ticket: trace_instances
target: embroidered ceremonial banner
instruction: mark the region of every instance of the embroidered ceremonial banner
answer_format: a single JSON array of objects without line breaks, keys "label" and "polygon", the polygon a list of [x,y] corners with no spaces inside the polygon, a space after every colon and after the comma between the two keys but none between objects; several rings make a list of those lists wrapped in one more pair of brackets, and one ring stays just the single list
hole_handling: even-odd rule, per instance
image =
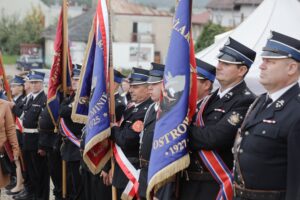
[{"label": "embroidered ceremonial banner", "polygon": [[[189,101],[195,101],[195,99],[189,99],[190,93],[190,79],[191,63],[195,66],[195,60],[190,60],[195,57],[192,54],[193,50],[189,48],[193,45],[191,41],[190,33],[191,23],[191,7],[192,1],[179,1],[177,6],[176,13],[174,18],[170,44],[168,52],[164,76],[164,88],[162,100],[160,103],[160,117],[156,123],[154,134],[148,174],[148,179],[147,198],[149,199],[154,188],[156,189],[165,183],[175,174],[188,166],[190,162],[187,146],[187,127],[189,123],[189,116],[188,112],[189,106]],[[191,110],[191,114],[195,113]]]},{"label": "embroidered ceremonial banner", "polygon": [[[57,26],[56,36],[54,44],[54,48],[55,52],[53,63],[50,73],[49,84],[47,96],[47,107],[53,123],[56,127],[58,121],[60,104],[62,103],[63,93],[67,93],[67,91],[63,91],[63,85],[65,84],[67,89],[70,89],[71,85],[71,76],[72,66],[71,57],[69,53],[68,44],[68,37],[63,37],[63,30],[67,28],[63,22],[63,12],[67,9],[62,7]],[[68,48],[66,55],[65,55],[63,50],[65,44]],[[68,57],[65,59],[64,58],[64,56]],[[64,59],[66,62],[65,64]]]},{"label": "embroidered ceremonial banner", "polygon": [[109,35],[108,12],[106,2],[105,0],[99,0],[92,27],[91,29],[84,62],[80,77],[79,89],[75,97],[75,105],[72,111],[72,120],[81,123],[86,123],[86,130],[87,132],[85,140],[85,147],[83,155],[83,159],[93,174],[99,173],[101,169],[111,156],[111,148],[109,140],[107,139],[110,135],[109,94],[109,39],[110,39]]}]

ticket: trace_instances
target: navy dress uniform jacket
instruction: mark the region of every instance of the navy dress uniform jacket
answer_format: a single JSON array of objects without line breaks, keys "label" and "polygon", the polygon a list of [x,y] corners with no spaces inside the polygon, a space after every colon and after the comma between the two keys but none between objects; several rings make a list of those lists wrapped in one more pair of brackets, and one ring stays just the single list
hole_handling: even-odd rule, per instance
[{"label": "navy dress uniform jacket", "polygon": [[[245,188],[260,190],[277,190],[286,191],[286,196],[280,199],[291,200],[300,198],[300,160],[299,158],[300,148],[300,92],[299,85],[297,83],[266,109],[259,111],[259,108],[266,99],[266,94],[262,95],[245,120],[243,128],[241,132],[242,139],[240,144],[240,148],[237,155],[243,178],[245,182]],[[235,170],[235,181],[239,183],[236,174]]]},{"label": "navy dress uniform jacket", "polygon": [[[33,129],[38,129],[38,121],[41,113],[43,109],[46,105],[47,98],[44,92],[42,91],[41,93],[37,95],[35,99],[30,103],[29,101],[28,104],[24,106],[24,110],[23,125],[24,129]],[[39,134],[37,133],[28,133],[24,130],[23,139],[23,149],[32,151],[40,149],[39,144]]]},{"label": "navy dress uniform jacket", "polygon": [[[72,104],[74,100],[75,94],[74,94],[69,97],[66,98],[62,103],[60,107],[60,117],[63,118],[66,125],[73,134],[79,139],[81,139],[82,134],[82,130],[84,126],[84,124],[77,123],[73,122],[71,118],[72,110]],[[80,161],[81,158],[80,149],[67,138],[64,138],[63,141],[64,141],[61,148],[61,155],[63,160],[68,161]]]},{"label": "navy dress uniform jacket", "polygon": [[61,137],[58,133],[54,133],[55,126],[54,125],[52,121],[52,119],[47,108],[45,107],[42,111],[39,120],[39,129],[40,139],[39,143],[44,149],[45,150],[52,150],[55,148],[57,149],[56,143],[57,145],[61,139]]},{"label": "navy dress uniform jacket", "polygon": [[156,116],[157,112],[155,111],[155,107],[156,103],[153,103],[149,108],[145,116],[144,125],[144,127],[141,140],[140,149],[140,166],[141,168],[139,180],[139,193],[140,197],[146,198],[147,181],[148,173],[148,169],[151,152],[154,133],[154,130],[156,122]]},{"label": "navy dress uniform jacket", "polygon": [[[203,118],[206,127],[202,128],[194,126],[191,126],[189,132],[189,146],[192,150],[197,151],[202,149],[207,150],[216,150],[222,159],[229,169],[232,169],[233,165],[233,158],[232,149],[234,141],[237,131],[241,124],[248,109],[250,105],[255,99],[255,95],[247,88],[246,83],[242,81],[227,93],[223,98],[219,99],[217,95],[217,90],[212,95],[212,96],[208,102],[204,111]],[[202,192],[212,195],[210,196],[205,195],[207,200],[216,198],[217,193],[206,191]],[[208,191],[210,188],[214,191],[219,187],[215,180],[215,187],[211,186],[208,187]],[[203,170],[207,167],[202,166]],[[190,162],[194,162],[193,160]]]},{"label": "navy dress uniform jacket", "polygon": [[[144,122],[145,113],[153,101],[150,98],[145,101],[136,107],[127,108],[124,112],[124,119],[119,127],[112,127],[111,134],[111,139],[118,145],[119,145],[127,158],[133,165],[135,168],[139,168],[139,145],[140,135],[139,137],[140,132],[133,131],[133,126],[135,122],[140,121]],[[113,180],[113,185],[117,188],[121,189],[125,188],[129,180],[127,178],[117,163],[116,163]]]}]

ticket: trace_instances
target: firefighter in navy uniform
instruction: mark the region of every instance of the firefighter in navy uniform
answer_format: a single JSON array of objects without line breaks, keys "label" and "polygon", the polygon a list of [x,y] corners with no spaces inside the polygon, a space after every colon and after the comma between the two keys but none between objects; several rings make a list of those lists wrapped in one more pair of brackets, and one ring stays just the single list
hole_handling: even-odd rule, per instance
[{"label": "firefighter in navy uniform", "polygon": [[49,192],[50,178],[48,173],[47,164],[47,160],[46,153],[40,143],[39,144],[40,136],[38,129],[38,120],[43,109],[46,105],[47,98],[45,94],[43,89],[43,85],[44,73],[39,72],[31,71],[29,75],[29,79],[31,91],[31,93],[27,99],[23,114],[23,155],[26,168],[30,181],[32,185],[31,191],[28,191],[16,196],[15,199],[19,200],[28,199],[41,199],[45,200],[49,199]]},{"label": "firefighter in navy uniform", "polygon": [[54,186],[53,191],[53,195],[55,196],[55,200],[61,200],[62,198],[62,161],[60,153],[61,140],[61,136],[56,132],[55,131],[55,127],[52,121],[52,119],[46,106],[41,113],[38,124],[39,126],[39,131],[40,137],[39,144],[43,147],[46,152],[47,159],[48,163],[47,163],[49,171],[50,176]]},{"label": "firefighter in navy uniform", "polygon": [[[66,161],[67,165],[67,199],[73,200],[77,198],[83,200],[81,191],[82,185],[81,176],[79,172],[80,164],[81,157],[80,148],[71,142],[67,137],[63,137],[63,143],[61,147],[61,152],[62,160]],[[59,113],[60,117],[64,120],[66,126],[79,140],[82,135],[82,129],[85,125],[73,122],[71,118],[72,111],[72,107],[74,103],[75,94],[77,90],[79,82],[80,70],[82,66],[75,64],[73,66],[73,72],[71,81],[72,83],[72,90],[73,90],[72,94],[63,101],[60,107]],[[63,132],[62,135],[66,135]],[[62,131],[62,129],[59,130]]]},{"label": "firefighter in navy uniform", "polygon": [[[122,150],[127,158],[136,169],[139,168],[139,146],[140,134],[143,128],[144,117],[147,110],[152,103],[151,97],[149,98],[147,82],[149,74],[148,70],[137,68],[133,68],[133,70],[130,79],[130,92],[132,100],[134,104],[129,105],[125,111],[124,111],[122,123],[118,126],[113,126],[111,130],[111,138]],[[129,181],[119,166],[116,161],[112,185],[116,187],[118,199],[120,199],[122,193],[126,186]]]},{"label": "firefighter in navy uniform", "polygon": [[299,158],[300,146],[300,90],[298,82],[300,73],[300,38],[296,39],[286,35],[273,31],[271,37],[263,49],[262,58],[263,60],[260,66],[260,77],[259,81],[263,85],[267,92],[258,97],[249,110],[246,118],[237,136],[234,147],[235,166],[234,169],[234,178],[235,200],[296,200],[300,199],[300,162]]},{"label": "firefighter in navy uniform", "polygon": [[[247,87],[244,78],[252,64],[255,58],[256,54],[255,52],[242,44],[231,38],[228,41],[220,51],[218,58],[219,60],[216,70],[216,78],[220,84],[220,88],[213,93],[208,101],[202,114],[205,127],[191,126],[189,130],[189,148],[194,151],[207,150],[214,150],[220,157],[229,170],[233,168],[233,156],[231,151],[236,133],[239,128],[248,108],[255,98],[255,96]],[[207,200],[216,199],[220,188],[217,182],[209,172],[205,165],[200,163],[202,168],[200,176],[197,176],[198,182],[198,189],[197,196],[188,198],[186,199],[203,199]],[[188,173],[186,178],[189,178]]]},{"label": "firefighter in navy uniform", "polygon": [[[23,77],[17,76],[16,75],[10,84],[11,89],[13,98],[13,102],[14,104],[12,108],[12,111],[15,117],[19,118],[18,120],[21,122],[20,120],[19,120],[21,116],[23,112],[23,107],[26,101],[25,100],[25,95],[24,86],[25,80],[24,82]],[[22,146],[22,133],[20,132],[20,128],[17,124],[16,127],[16,129],[18,140],[20,147]]]},{"label": "firefighter in navy uniform", "polygon": [[[188,168],[182,172],[181,176],[180,184],[179,199],[185,200],[186,199],[198,199],[198,191],[201,192],[201,188],[199,186],[203,180],[197,178],[201,177],[202,167],[199,158],[195,152],[190,151],[190,164]],[[208,63],[198,59],[196,59],[197,69],[197,108],[196,113],[193,117],[192,125],[196,125],[197,115],[204,98],[208,96],[211,92],[213,88],[213,84],[215,80],[216,72],[216,68]]]}]

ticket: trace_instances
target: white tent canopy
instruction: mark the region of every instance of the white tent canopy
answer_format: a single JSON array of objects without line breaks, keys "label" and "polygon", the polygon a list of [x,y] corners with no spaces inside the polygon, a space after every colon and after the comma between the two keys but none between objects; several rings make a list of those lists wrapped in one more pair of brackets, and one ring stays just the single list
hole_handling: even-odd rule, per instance
[{"label": "white tent canopy", "polygon": [[[212,45],[200,52],[196,54],[196,57],[201,59],[216,66],[217,62],[216,56],[219,54],[219,50],[225,43],[230,36],[248,47],[256,51],[257,55],[254,64],[253,64],[247,77],[252,78],[258,78],[259,74],[259,65],[261,62],[261,58],[260,56],[263,46],[265,46],[267,40],[270,36],[270,31],[273,30],[287,35],[295,38],[300,39],[300,2],[297,0],[264,0],[260,5],[246,20],[233,30],[225,34],[220,35]],[[256,88],[250,87],[254,90]]]}]

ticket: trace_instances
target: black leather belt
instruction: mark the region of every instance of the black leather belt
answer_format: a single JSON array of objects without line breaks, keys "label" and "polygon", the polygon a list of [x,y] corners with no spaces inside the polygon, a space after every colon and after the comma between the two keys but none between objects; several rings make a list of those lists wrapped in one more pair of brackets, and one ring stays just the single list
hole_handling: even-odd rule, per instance
[{"label": "black leather belt", "polygon": [[246,198],[244,199],[255,200],[279,200],[284,199],[285,195],[285,191],[273,190],[259,190],[249,189],[243,188],[236,184],[234,184],[234,193],[235,197]]},{"label": "black leather belt", "polygon": [[201,172],[189,171],[185,171],[186,180],[201,181],[209,181],[214,180],[212,176],[209,172]]}]

